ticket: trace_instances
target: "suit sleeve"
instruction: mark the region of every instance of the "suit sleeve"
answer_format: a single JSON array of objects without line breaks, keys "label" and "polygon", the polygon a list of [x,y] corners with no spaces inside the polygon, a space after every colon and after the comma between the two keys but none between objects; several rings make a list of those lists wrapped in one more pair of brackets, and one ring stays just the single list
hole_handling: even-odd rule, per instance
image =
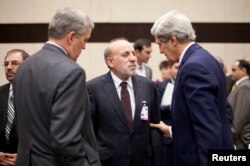
[{"label": "suit sleeve", "polygon": [[61,163],[68,166],[73,165],[82,165],[87,162],[86,157],[86,151],[84,143],[88,144],[83,138],[81,132],[84,121],[86,117],[87,105],[86,101],[87,95],[85,79],[85,74],[83,70],[79,68],[74,70],[70,73],[66,75],[65,79],[61,81],[56,93],[52,107],[50,130],[51,130],[52,141],[52,145],[60,159]]},{"label": "suit sleeve", "polygon": [[183,104],[185,104],[190,120],[193,129],[197,147],[199,161],[199,165],[207,165],[207,150],[213,147],[220,147],[221,143],[221,130],[223,130],[221,124],[220,110],[218,110],[217,102],[218,102],[217,96],[218,88],[218,78],[214,78],[212,74],[207,71],[204,67],[199,64],[195,63],[196,64],[190,64],[186,65],[186,67],[182,69],[183,72],[181,76],[183,80],[182,79],[183,85],[183,90],[185,100]]}]

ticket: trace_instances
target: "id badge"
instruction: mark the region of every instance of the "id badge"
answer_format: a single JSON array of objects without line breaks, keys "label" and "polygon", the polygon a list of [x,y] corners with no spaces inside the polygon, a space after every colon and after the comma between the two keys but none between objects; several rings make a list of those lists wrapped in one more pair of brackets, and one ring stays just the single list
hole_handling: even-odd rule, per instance
[{"label": "id badge", "polygon": [[148,121],[149,117],[148,119],[148,106],[146,105],[146,101],[143,101],[143,104],[140,117],[141,120]]}]

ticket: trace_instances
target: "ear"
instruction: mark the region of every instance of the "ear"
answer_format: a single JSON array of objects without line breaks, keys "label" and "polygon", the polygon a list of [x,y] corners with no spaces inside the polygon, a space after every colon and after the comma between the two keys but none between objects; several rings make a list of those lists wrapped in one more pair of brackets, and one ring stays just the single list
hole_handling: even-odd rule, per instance
[{"label": "ear", "polygon": [[241,70],[244,75],[247,74],[246,68],[242,68]]},{"label": "ear", "polygon": [[113,63],[113,58],[111,57],[107,57],[106,60],[106,62],[109,67],[109,68],[113,68],[114,64]]},{"label": "ear", "polygon": [[138,55],[140,52],[140,50],[138,49],[135,50],[135,55]]},{"label": "ear", "polygon": [[76,33],[73,31],[69,31],[71,32],[67,33],[66,37],[67,41],[68,44],[71,45],[73,43],[74,37]]},{"label": "ear", "polygon": [[177,39],[176,36],[171,36],[171,39],[170,40],[173,47],[176,47],[177,43]]}]

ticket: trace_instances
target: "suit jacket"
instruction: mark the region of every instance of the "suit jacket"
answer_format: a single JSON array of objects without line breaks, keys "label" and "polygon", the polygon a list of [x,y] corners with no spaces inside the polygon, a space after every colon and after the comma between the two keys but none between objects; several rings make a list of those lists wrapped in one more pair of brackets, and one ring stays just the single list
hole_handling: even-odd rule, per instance
[{"label": "suit jacket", "polygon": [[7,120],[7,113],[8,105],[9,91],[10,85],[9,83],[0,87],[0,152],[13,153],[17,153],[17,148],[18,140],[17,136],[15,119],[14,118],[13,123],[11,131],[9,137],[9,143],[7,143],[5,136],[5,131]]},{"label": "suit jacket", "polygon": [[[164,94],[165,90],[167,86],[171,81],[172,80],[169,79],[165,80],[161,82],[155,84],[158,96],[158,102],[160,109],[161,115],[161,119],[164,123],[168,125],[172,125],[171,112],[171,107],[170,105],[166,106],[162,106],[161,104],[162,98]],[[171,144],[172,142],[172,138],[168,138],[163,136],[163,143],[166,144]]]},{"label": "suit jacket", "polygon": [[[160,148],[161,150],[161,135],[159,131],[155,129],[151,129],[149,126],[150,122],[158,123],[160,120],[160,115],[158,109],[156,92],[152,81],[143,77],[137,75],[132,77],[132,80],[135,98],[135,112],[133,124],[133,128],[129,129],[125,116],[123,112],[121,102],[119,98],[110,71],[106,74],[98,77],[88,82],[87,85],[89,92],[92,105],[92,117],[100,155],[102,166],[145,166],[160,165],[161,159]],[[150,121],[144,121],[140,119],[140,115],[143,105],[142,101],[146,101],[148,108]]]},{"label": "suit jacket", "polygon": [[226,108],[226,93],[225,76],[220,66],[213,56],[211,55],[196,43],[190,46],[185,53],[180,65],[175,85],[172,102],[172,114],[173,122],[172,126],[173,136],[174,162],[174,166],[207,166],[207,155],[209,149],[233,149],[232,140],[228,123]]},{"label": "suit jacket", "polygon": [[145,64],[144,65],[146,73],[146,78],[150,79],[151,81],[152,79],[152,69],[148,66]]},{"label": "suit jacket", "polygon": [[16,76],[15,89],[15,99],[17,111],[17,123],[19,140],[17,162],[17,166],[26,166],[30,165],[43,166],[75,165],[88,166],[95,166],[99,165],[95,138],[92,126],[91,119],[90,105],[85,80],[85,73],[83,69],[66,55],[60,48],[48,43],[46,43],[42,49],[29,58],[19,67]]},{"label": "suit jacket", "polygon": [[250,79],[245,79],[247,80],[242,81],[230,94],[228,97],[228,101],[232,107],[234,114],[233,126],[232,131],[234,144],[235,144],[237,149],[248,149],[248,144],[250,144],[250,134],[249,136],[250,130],[250,101]]}]

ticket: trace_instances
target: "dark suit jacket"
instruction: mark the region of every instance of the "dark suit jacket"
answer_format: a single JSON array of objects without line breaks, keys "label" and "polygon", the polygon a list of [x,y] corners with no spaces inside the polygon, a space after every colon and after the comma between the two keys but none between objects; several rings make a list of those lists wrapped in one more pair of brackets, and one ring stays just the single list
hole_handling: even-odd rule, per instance
[{"label": "dark suit jacket", "polygon": [[9,83],[0,87],[0,152],[15,153],[17,152],[17,148],[18,140],[17,136],[15,119],[14,119],[11,131],[9,137],[9,143],[7,144],[5,136],[5,129],[7,121],[7,113],[8,105],[9,91],[10,85]]},{"label": "dark suit jacket", "polygon": [[248,145],[250,144],[250,118],[250,80],[248,79],[247,79],[243,81],[230,93],[231,94],[227,97],[229,102],[232,107],[234,114],[233,126],[232,131],[234,144],[235,144],[237,149],[248,149]]},{"label": "dark suit jacket", "polygon": [[[137,75],[132,77],[135,99],[135,113],[134,117],[133,128],[130,130],[127,124],[125,116],[122,109],[121,102],[119,98],[110,72],[106,74],[89,81],[87,84],[92,105],[92,111],[95,134],[96,134],[98,144],[100,159],[101,157],[102,166],[146,166],[159,165],[161,161],[161,156],[160,152],[161,148],[161,136],[159,131],[155,129],[150,129],[149,122],[158,123],[160,119],[155,89],[154,88],[153,82],[146,78]],[[150,121],[144,121],[140,119],[140,115],[143,105],[142,101],[147,101],[147,103]]]},{"label": "dark suit jacket", "polygon": [[59,48],[51,44],[46,43],[42,49],[30,57],[19,67],[16,75],[15,98],[17,113],[17,125],[19,140],[17,162],[17,166],[26,166],[30,165],[43,166],[71,165],[78,166],[99,166],[97,147],[91,121],[90,105],[86,86],[84,70],[76,63],[72,60]]},{"label": "dark suit jacket", "polygon": [[225,76],[218,62],[206,51],[197,44],[193,44],[186,52],[181,62],[175,85],[174,93],[172,103],[172,114],[173,122],[172,126],[173,136],[174,162],[174,166],[207,166],[207,154],[209,149],[233,149],[232,140],[228,124],[226,109],[226,93]]},{"label": "dark suit jacket", "polygon": [[151,81],[152,79],[152,69],[148,66],[145,64],[144,65],[146,73],[146,78],[150,79]]}]

